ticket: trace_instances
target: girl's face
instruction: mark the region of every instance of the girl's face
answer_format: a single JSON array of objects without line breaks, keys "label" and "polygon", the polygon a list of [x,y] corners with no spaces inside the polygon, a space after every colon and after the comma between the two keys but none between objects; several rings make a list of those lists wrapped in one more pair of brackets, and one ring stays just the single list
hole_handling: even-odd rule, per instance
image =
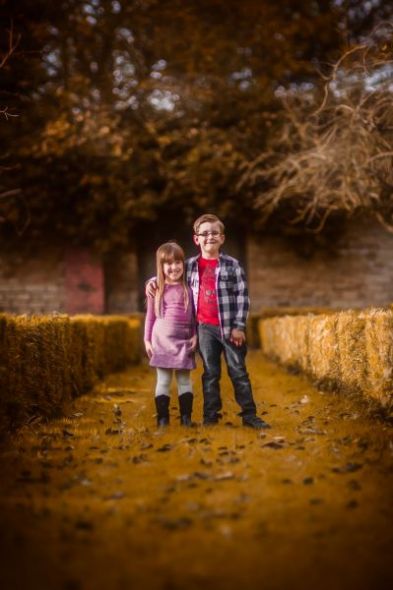
[{"label": "girl's face", "polygon": [[182,278],[184,270],[184,264],[182,260],[174,260],[170,261],[163,261],[163,272],[166,283],[171,284],[179,282]]}]

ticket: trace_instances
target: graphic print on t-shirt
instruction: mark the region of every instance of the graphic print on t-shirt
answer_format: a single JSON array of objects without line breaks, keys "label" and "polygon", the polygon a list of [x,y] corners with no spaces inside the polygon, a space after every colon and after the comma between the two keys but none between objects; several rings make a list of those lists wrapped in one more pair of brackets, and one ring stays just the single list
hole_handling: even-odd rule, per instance
[{"label": "graphic print on t-shirt", "polygon": [[202,289],[202,294],[204,301],[204,306],[209,307],[216,304],[215,276],[215,270],[209,264],[205,269],[203,274]]},{"label": "graphic print on t-shirt", "polygon": [[218,262],[217,260],[210,260],[200,259],[199,264],[200,283],[199,287],[198,308],[198,322],[207,323],[215,325],[219,325],[218,306],[216,288],[216,277],[215,275]]}]

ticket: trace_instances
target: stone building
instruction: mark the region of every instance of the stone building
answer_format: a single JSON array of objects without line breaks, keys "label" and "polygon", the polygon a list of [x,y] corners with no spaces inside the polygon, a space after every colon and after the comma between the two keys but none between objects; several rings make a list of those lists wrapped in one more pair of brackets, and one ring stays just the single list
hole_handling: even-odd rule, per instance
[{"label": "stone building", "polygon": [[[380,225],[368,220],[347,222],[345,228],[333,238],[325,237],[316,240],[275,235],[244,236],[232,229],[228,233],[225,251],[241,259],[247,271],[253,312],[265,306],[316,306],[346,308],[387,305],[393,301],[393,235],[382,229]],[[134,251],[125,255],[113,257],[104,263],[87,250],[66,247],[38,253],[26,260],[13,260],[4,251],[0,256],[0,311],[16,313],[127,313],[144,310],[144,281],[154,273],[154,253],[157,246],[168,239],[176,239],[183,244],[188,255],[196,253],[189,233],[175,228],[161,227],[157,224],[155,229],[139,233]]]}]

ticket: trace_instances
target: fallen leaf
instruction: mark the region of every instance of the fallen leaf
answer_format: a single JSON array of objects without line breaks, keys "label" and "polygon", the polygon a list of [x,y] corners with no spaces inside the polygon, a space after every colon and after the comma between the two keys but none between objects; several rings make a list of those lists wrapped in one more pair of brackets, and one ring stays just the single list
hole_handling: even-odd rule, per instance
[{"label": "fallen leaf", "polygon": [[234,479],[235,475],[231,472],[225,472],[216,475],[212,478],[216,481],[222,481],[227,480]]},{"label": "fallen leaf", "polygon": [[355,499],[351,500],[344,506],[348,509],[352,509],[357,508],[359,504],[358,504],[357,500],[353,500]]},{"label": "fallen leaf", "polygon": [[283,447],[285,446],[281,443],[273,440],[268,442],[267,442],[262,445],[260,445],[264,448],[271,448],[277,450],[285,448]]},{"label": "fallen leaf", "polygon": [[140,448],[142,450],[146,450],[150,448],[153,448],[153,444],[151,443],[141,443]]},{"label": "fallen leaf", "polygon": [[301,434],[307,434],[326,435],[327,433],[327,431],[318,429],[318,428],[313,427],[309,426],[311,427],[302,428],[298,428],[298,432]]},{"label": "fallen leaf", "polygon": [[118,500],[124,498],[125,494],[121,491],[117,491],[112,494],[103,498],[105,500]]},{"label": "fallen leaf", "polygon": [[63,429],[62,432],[64,438],[74,437],[75,436],[74,433],[66,429]]},{"label": "fallen leaf", "polygon": [[121,433],[120,429],[116,429],[111,427],[109,428],[107,428],[105,432],[106,435],[116,435]]},{"label": "fallen leaf", "polygon": [[203,472],[194,472],[193,475],[195,478],[203,480],[206,480],[211,478],[211,475],[207,473]]},{"label": "fallen leaf", "polygon": [[120,416],[122,415],[122,411],[118,404],[114,404],[113,407],[113,412],[115,415],[116,416]]},{"label": "fallen leaf", "polygon": [[91,485],[92,483],[93,482],[86,477],[84,477],[78,480],[80,484],[86,487]]},{"label": "fallen leaf", "polygon": [[192,474],[181,474],[174,479],[179,482],[188,481],[192,479]]},{"label": "fallen leaf", "polygon": [[348,481],[348,487],[352,490],[356,491],[361,490],[361,486],[357,480],[352,480]]},{"label": "fallen leaf", "polygon": [[303,484],[306,485],[310,485],[314,483],[314,478],[312,477],[307,477],[303,479]]},{"label": "fallen leaf", "polygon": [[335,473],[343,474],[351,472],[354,472],[362,468],[362,464],[349,462],[345,465],[341,467],[335,467],[331,470]]},{"label": "fallen leaf", "polygon": [[75,528],[79,529],[80,530],[91,530],[95,527],[94,526],[90,521],[84,520],[78,520],[75,524]]},{"label": "fallen leaf", "polygon": [[146,455],[142,454],[135,456],[131,458],[132,463],[137,464],[144,462],[145,462],[148,460]]},{"label": "fallen leaf", "polygon": [[205,466],[212,466],[213,462],[209,460],[207,460],[203,458],[200,461],[201,464]]},{"label": "fallen leaf", "polygon": [[163,528],[170,530],[180,530],[185,529],[192,525],[193,521],[189,517],[171,518],[165,517],[161,517],[156,520],[160,523]]},{"label": "fallen leaf", "polygon": [[163,445],[163,446],[156,449],[157,452],[165,452],[170,451],[173,447],[174,446],[168,443],[167,443]]}]

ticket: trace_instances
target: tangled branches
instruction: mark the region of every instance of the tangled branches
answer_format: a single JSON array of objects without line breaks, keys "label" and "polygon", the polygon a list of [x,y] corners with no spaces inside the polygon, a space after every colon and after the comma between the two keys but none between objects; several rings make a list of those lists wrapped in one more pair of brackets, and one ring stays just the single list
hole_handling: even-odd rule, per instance
[{"label": "tangled branches", "polygon": [[332,69],[329,77],[323,80],[323,96],[315,89],[304,91],[287,92],[282,98],[284,106],[284,119],[272,140],[267,151],[248,164],[243,173],[238,186],[253,191],[255,198],[255,207],[265,222],[278,209],[287,211],[293,224],[300,224],[317,233],[322,230],[329,216],[336,212],[352,215],[356,212],[366,212],[375,216],[389,231],[393,231],[393,69],[392,53],[380,47],[366,45],[358,46],[346,52]]},{"label": "tangled branches", "polygon": [[[21,192],[21,188],[14,188],[7,190],[0,182],[0,224],[8,220],[14,223],[15,209],[20,209]],[[0,71],[5,67],[18,46],[21,38],[20,34],[15,35],[12,19],[9,28],[6,32],[7,44],[4,52],[0,50]],[[3,116],[7,122],[10,118],[16,118],[18,115],[10,112],[8,105],[0,105],[0,120]],[[12,171],[16,169],[16,167],[8,167],[0,165],[0,176],[7,171]],[[0,161],[3,157],[3,154],[0,155]],[[19,234],[19,230],[16,226],[16,230]]]}]

